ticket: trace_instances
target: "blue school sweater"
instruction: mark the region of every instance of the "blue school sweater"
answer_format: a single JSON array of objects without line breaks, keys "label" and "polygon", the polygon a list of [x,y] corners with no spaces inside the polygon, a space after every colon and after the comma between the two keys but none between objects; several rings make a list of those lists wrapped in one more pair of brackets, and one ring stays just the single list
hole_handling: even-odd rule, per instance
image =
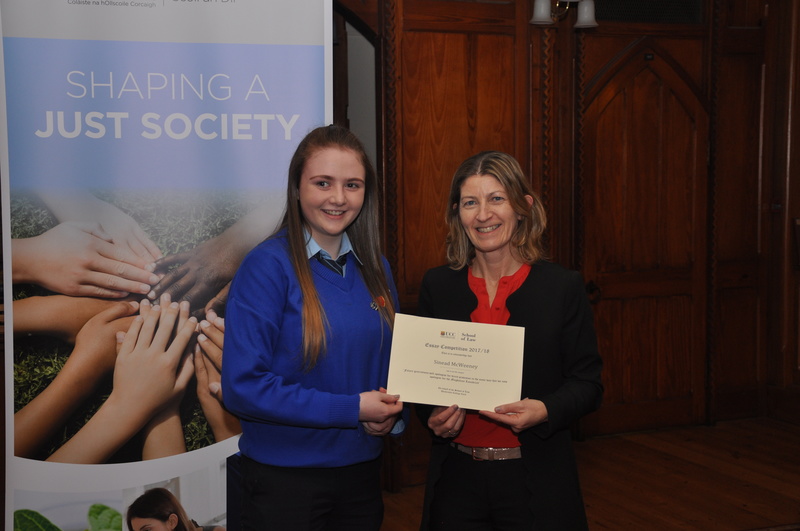
[{"label": "blue school sweater", "polygon": [[[359,393],[386,387],[392,331],[372,305],[373,300],[362,279],[354,253],[347,253],[346,277],[339,276],[315,259],[310,259],[314,282],[330,326],[327,335],[327,351],[310,372],[304,372],[302,354],[302,294],[289,257],[288,244],[284,232],[263,242],[248,254],[235,275],[228,298],[225,317],[226,324],[222,373],[222,384],[225,407],[240,418],[243,432],[238,445],[243,455],[261,463],[287,467],[339,467],[372,460],[380,456],[383,438],[367,435],[358,420]],[[398,296],[385,258],[384,266],[395,302]]]}]

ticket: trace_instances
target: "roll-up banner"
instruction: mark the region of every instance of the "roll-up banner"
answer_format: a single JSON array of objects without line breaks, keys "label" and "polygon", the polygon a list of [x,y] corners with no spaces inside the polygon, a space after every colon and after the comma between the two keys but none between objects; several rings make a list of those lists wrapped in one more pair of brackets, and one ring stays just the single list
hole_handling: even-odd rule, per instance
[{"label": "roll-up banner", "polygon": [[[314,127],[332,122],[331,36],[332,8],[329,0],[1,0],[0,107],[5,364],[5,530],[126,530],[125,512],[146,490],[167,489],[200,527],[236,529],[237,422],[222,407],[218,372],[224,338],[224,304],[228,284],[243,255],[272,232],[282,217],[289,160],[299,141]],[[190,300],[190,309],[179,311],[173,322],[164,316],[171,301]],[[199,321],[190,338],[176,333],[191,315]],[[158,306],[163,316],[155,328],[145,327],[146,317]]]}]

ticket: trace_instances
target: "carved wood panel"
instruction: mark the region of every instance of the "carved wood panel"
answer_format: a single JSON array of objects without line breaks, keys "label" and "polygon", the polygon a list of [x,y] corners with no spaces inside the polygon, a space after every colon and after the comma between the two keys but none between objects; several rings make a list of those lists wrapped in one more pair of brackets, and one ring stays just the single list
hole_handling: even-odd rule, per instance
[{"label": "carved wood panel", "polygon": [[707,201],[708,113],[694,86],[662,49],[645,40],[621,56],[587,98],[583,124],[583,274],[598,287],[595,313],[604,366],[605,399],[602,409],[583,424],[587,433],[605,433],[702,422],[705,414],[706,217]]}]

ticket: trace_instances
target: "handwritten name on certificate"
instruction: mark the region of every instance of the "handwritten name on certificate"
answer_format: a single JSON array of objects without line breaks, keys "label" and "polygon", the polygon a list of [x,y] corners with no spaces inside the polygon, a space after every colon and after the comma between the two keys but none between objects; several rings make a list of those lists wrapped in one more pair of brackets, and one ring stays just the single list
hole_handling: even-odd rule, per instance
[{"label": "handwritten name on certificate", "polygon": [[396,314],[394,328],[388,379],[388,393],[400,395],[402,402],[447,406],[458,404],[461,408],[479,410],[493,410],[496,406],[520,400],[524,341],[524,328],[520,327],[456,321]]}]

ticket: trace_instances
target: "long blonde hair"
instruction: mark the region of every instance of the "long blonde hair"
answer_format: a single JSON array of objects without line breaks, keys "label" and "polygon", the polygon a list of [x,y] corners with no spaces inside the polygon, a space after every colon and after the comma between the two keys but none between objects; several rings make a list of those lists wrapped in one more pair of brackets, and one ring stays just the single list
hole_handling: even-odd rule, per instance
[{"label": "long blonde hair", "polygon": [[[476,252],[461,223],[459,213],[462,185],[469,177],[487,175],[496,178],[506,191],[510,204],[520,220],[510,240],[511,247],[523,262],[531,264],[545,257],[542,238],[547,222],[545,209],[539,197],[533,190],[530,183],[525,177],[517,160],[509,154],[497,151],[484,151],[472,156],[461,163],[452,178],[445,218],[448,228],[446,243],[447,259],[452,269],[461,269],[472,262]],[[533,197],[532,205],[527,201],[526,196]]]},{"label": "long blonde hair", "polygon": [[352,151],[360,160],[365,171],[365,194],[362,209],[346,231],[356,254],[361,262],[359,269],[366,286],[386,323],[391,327],[394,320],[395,308],[381,257],[378,211],[379,207],[377,175],[360,140],[346,128],[331,125],[314,129],[300,142],[290,162],[287,189],[287,200],[285,214],[278,231],[286,228],[291,260],[300,285],[303,298],[302,318],[303,328],[303,356],[304,366],[307,371],[312,369],[326,350],[326,331],[328,323],[315,286],[307,254],[304,228],[308,227],[300,206],[299,195],[300,180],[306,163],[312,155],[322,149],[335,147]]}]

